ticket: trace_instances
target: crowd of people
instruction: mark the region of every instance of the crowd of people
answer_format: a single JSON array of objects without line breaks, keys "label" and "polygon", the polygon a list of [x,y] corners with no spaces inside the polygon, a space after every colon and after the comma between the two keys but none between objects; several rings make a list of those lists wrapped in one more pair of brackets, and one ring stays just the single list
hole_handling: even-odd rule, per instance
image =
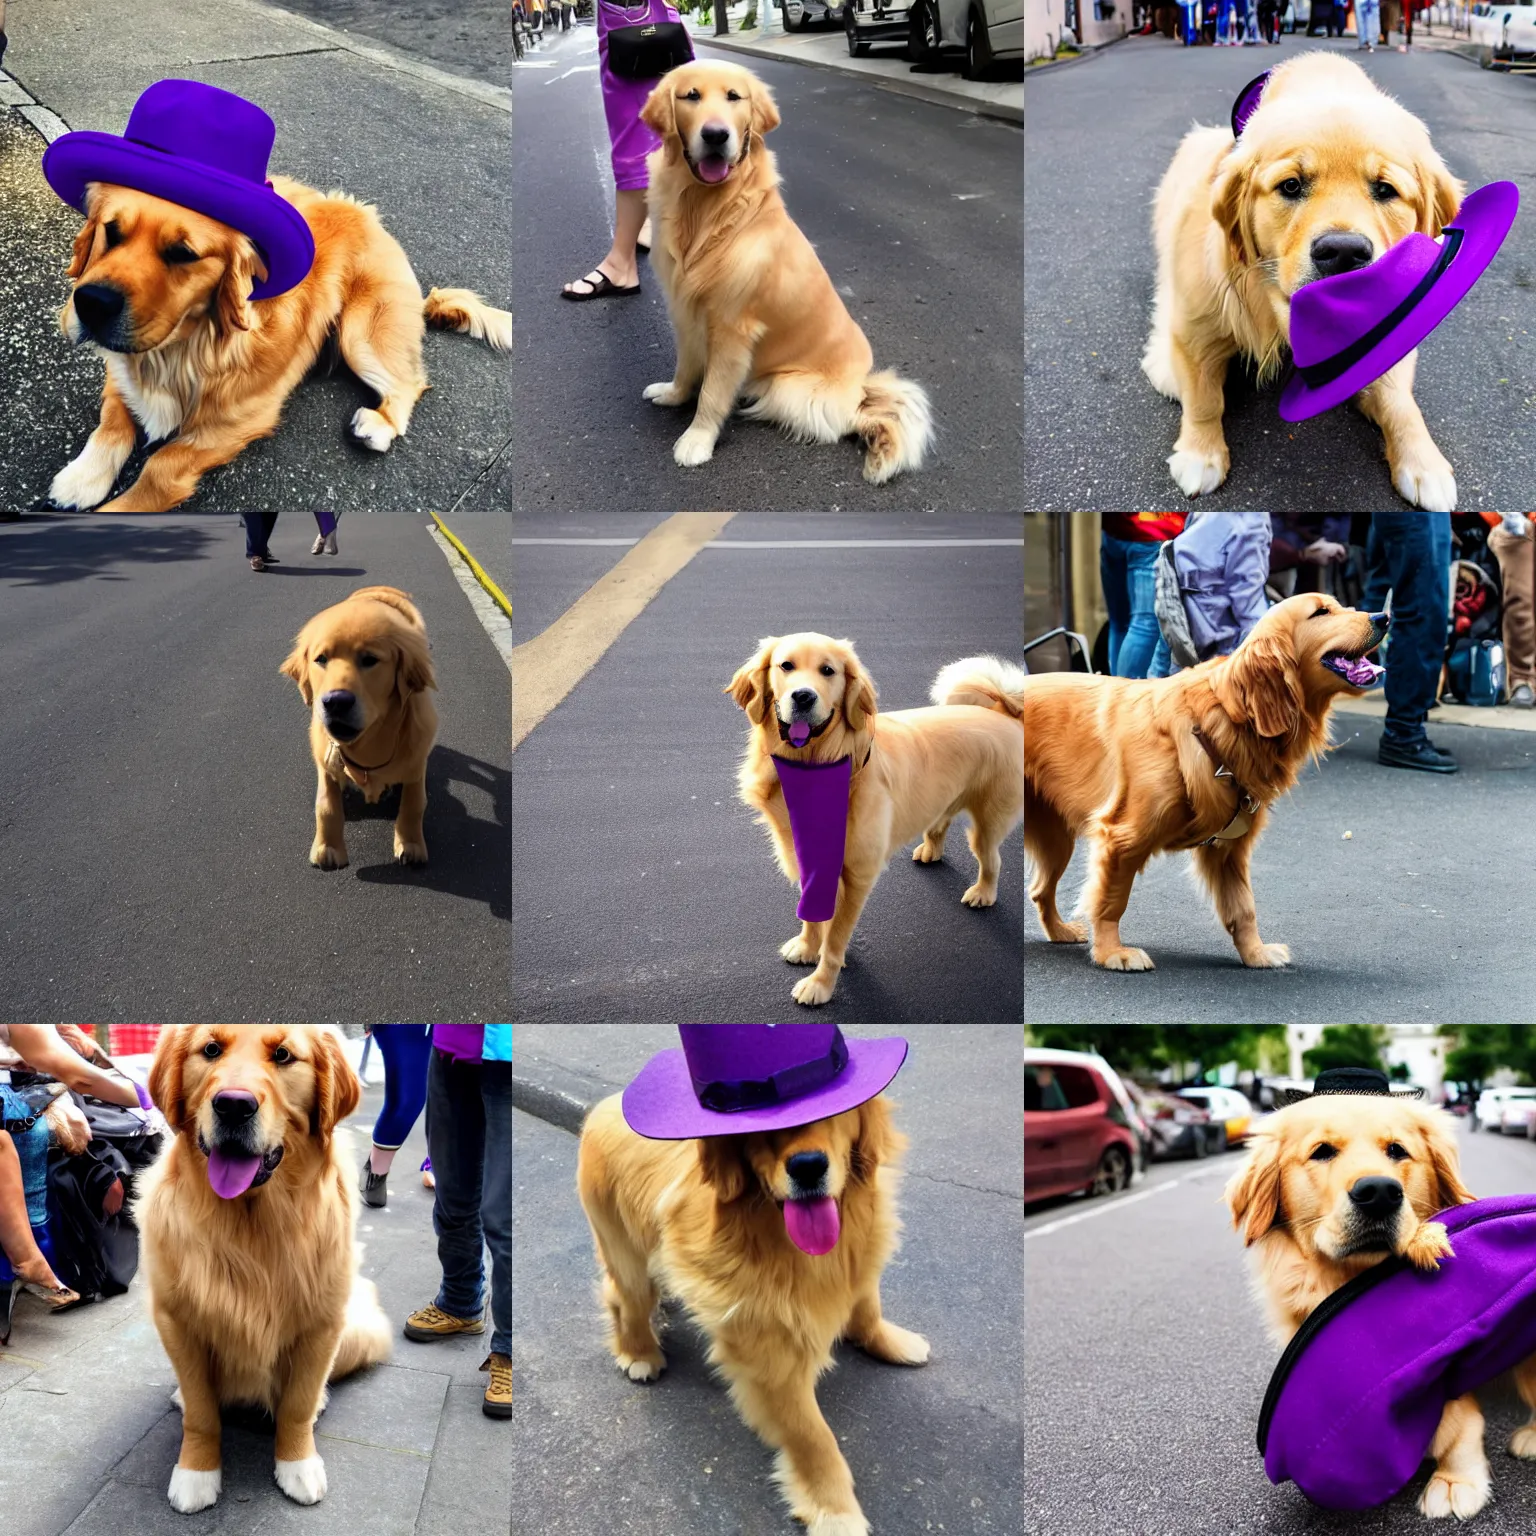
[{"label": "crowd of people", "polygon": [[[1247,46],[1278,44],[1290,10],[1287,0],[1159,0],[1152,8],[1146,26],[1186,45]],[[1306,37],[1341,38],[1352,32],[1358,49],[1372,51],[1378,46],[1389,46],[1392,35],[1400,30],[1405,38],[1402,47],[1412,46],[1413,11],[1425,9],[1427,3],[1410,4],[1403,0],[1312,0],[1304,27]],[[1298,32],[1303,25],[1292,16],[1291,24]]]}]

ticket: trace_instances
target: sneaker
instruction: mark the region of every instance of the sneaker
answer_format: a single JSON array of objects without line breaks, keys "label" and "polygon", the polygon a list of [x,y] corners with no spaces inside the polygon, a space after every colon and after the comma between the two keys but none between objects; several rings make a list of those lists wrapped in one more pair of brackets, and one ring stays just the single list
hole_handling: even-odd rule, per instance
[{"label": "sneaker", "polygon": [[268,568],[270,563],[270,557],[259,555],[250,557],[249,565],[254,572],[265,572]]},{"label": "sneaker", "polygon": [[359,1188],[364,1205],[378,1209],[385,1208],[387,1204],[387,1174],[376,1174],[372,1171],[370,1158],[365,1158],[362,1170]]},{"label": "sneaker", "polygon": [[1383,765],[1444,774],[1458,772],[1458,765],[1452,755],[1435,747],[1426,737],[1414,743],[1402,743],[1391,741],[1384,737],[1378,747],[1378,762]]},{"label": "sneaker", "polygon": [[1523,709],[1530,709],[1536,706],[1536,692],[1529,683],[1521,683],[1511,693],[1508,702],[1511,707]]},{"label": "sneaker", "polygon": [[456,1317],[446,1313],[433,1303],[411,1314],[404,1326],[404,1336],[416,1342],[428,1342],[464,1334],[479,1334],[484,1332],[485,1325],[483,1317],[469,1318]]},{"label": "sneaker", "polygon": [[504,1354],[492,1352],[478,1369],[482,1371],[489,1370],[490,1378],[484,1397],[483,1411],[486,1416],[503,1419],[512,1417],[512,1375],[510,1357]]}]

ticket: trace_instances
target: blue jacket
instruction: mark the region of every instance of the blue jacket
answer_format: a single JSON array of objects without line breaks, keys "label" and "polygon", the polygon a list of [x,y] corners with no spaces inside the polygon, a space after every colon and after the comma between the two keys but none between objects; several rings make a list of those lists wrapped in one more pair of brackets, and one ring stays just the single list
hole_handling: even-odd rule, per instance
[{"label": "blue jacket", "polygon": [[1268,513],[1211,513],[1201,516],[1173,541],[1175,568],[1194,645],[1202,660],[1233,651],[1268,609],[1264,588],[1269,572],[1271,527]]}]

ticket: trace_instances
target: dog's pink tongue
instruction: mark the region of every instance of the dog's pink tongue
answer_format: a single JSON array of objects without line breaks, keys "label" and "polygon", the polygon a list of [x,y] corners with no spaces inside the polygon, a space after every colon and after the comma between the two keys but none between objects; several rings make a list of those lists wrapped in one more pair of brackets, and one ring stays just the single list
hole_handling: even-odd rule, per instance
[{"label": "dog's pink tongue", "polygon": [[236,1198],[247,1191],[261,1168],[262,1160],[259,1156],[237,1157],[215,1150],[208,1155],[209,1182],[215,1193],[225,1199]]},{"label": "dog's pink tongue", "polygon": [[791,724],[788,731],[788,738],[792,746],[798,748],[804,746],[810,738],[810,727],[808,723],[803,721],[798,721]]},{"label": "dog's pink tongue", "polygon": [[840,1232],[840,1217],[836,1201],[829,1197],[811,1199],[791,1199],[784,1204],[784,1217],[787,1233],[793,1243],[804,1252],[814,1257],[829,1253],[836,1245]]},{"label": "dog's pink tongue", "polygon": [[701,179],[712,184],[721,182],[727,178],[731,168],[729,161],[722,156],[711,155],[700,158],[697,168]]}]

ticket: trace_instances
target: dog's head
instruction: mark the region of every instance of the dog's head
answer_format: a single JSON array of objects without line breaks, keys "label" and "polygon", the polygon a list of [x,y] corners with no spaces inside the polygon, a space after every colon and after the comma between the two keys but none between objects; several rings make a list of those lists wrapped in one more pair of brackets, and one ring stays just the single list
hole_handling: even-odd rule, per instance
[{"label": "dog's head", "polygon": [[1404,1250],[1422,1223],[1438,1211],[1474,1199],[1461,1181],[1453,1127],[1445,1112],[1403,1096],[1328,1094],[1309,1098],[1280,1110],[1259,1126],[1245,1160],[1225,1189],[1234,1224],[1250,1247],[1274,1229],[1283,1229],[1306,1257],[1369,1264]]},{"label": "dog's head", "polygon": [[824,742],[834,758],[848,754],[850,744],[842,735],[843,730],[858,738],[868,737],[878,704],[875,687],[849,642],[810,631],[762,640],[757,654],[739,669],[726,689],[755,725],[768,729],[790,748],[809,747],[813,757]]},{"label": "dog's head", "polygon": [[224,334],[247,330],[254,324],[248,298],[254,282],[267,273],[253,242],[233,228],[173,203],[129,188],[97,183],[88,190],[88,219],[76,238],[68,274],[75,286],[60,316],[64,335],[75,344],[90,342],[116,353],[140,353],[153,350],[197,323],[207,321]]},{"label": "dog's head", "polygon": [[1286,300],[1308,282],[1363,267],[1415,230],[1434,238],[1459,210],[1463,188],[1434,148],[1424,123],[1382,92],[1362,87],[1359,68],[1349,61],[1306,53],[1276,71],[1257,109],[1219,166],[1212,190],[1212,214],[1227,236],[1234,264],[1263,270]]},{"label": "dog's head", "polygon": [[400,707],[411,694],[437,687],[429,647],[420,616],[406,594],[391,588],[366,588],[312,618],[299,633],[280,671],[295,681],[328,736],[345,745]]},{"label": "dog's head", "polygon": [[893,1125],[888,1102],[881,1096],[836,1116],[782,1131],[705,1138],[698,1141],[700,1172],[722,1207],[750,1200],[766,1211],[774,1207],[782,1216],[785,1234],[796,1247],[815,1256],[832,1250],[840,1236],[843,1204],[855,1188],[872,1185],[880,1166],[895,1159],[907,1143]]},{"label": "dog's head", "polygon": [[669,160],[683,159],[697,183],[713,186],[728,182],[754,143],[780,124],[780,118],[769,88],[748,70],[737,65],[712,61],[688,63],[671,71],[658,82],[642,109],[641,119],[661,137]]},{"label": "dog's head", "polygon": [[1232,655],[1214,665],[1209,678],[1218,699],[1232,719],[1252,725],[1259,735],[1271,738],[1287,736],[1302,727],[1320,727],[1332,699],[1341,693],[1358,694],[1378,680],[1382,669],[1363,659],[1385,637],[1389,617],[1346,608],[1330,595],[1299,594],[1271,607]]},{"label": "dog's head", "polygon": [[327,1148],[335,1126],[358,1107],[362,1088],[344,1054],[340,1036],[331,1026],[167,1026],[159,1036],[149,1079],[150,1094],[172,1128],[205,1158],[210,1186],[223,1198],[235,1198],[268,1182],[285,1158],[307,1147]]}]

